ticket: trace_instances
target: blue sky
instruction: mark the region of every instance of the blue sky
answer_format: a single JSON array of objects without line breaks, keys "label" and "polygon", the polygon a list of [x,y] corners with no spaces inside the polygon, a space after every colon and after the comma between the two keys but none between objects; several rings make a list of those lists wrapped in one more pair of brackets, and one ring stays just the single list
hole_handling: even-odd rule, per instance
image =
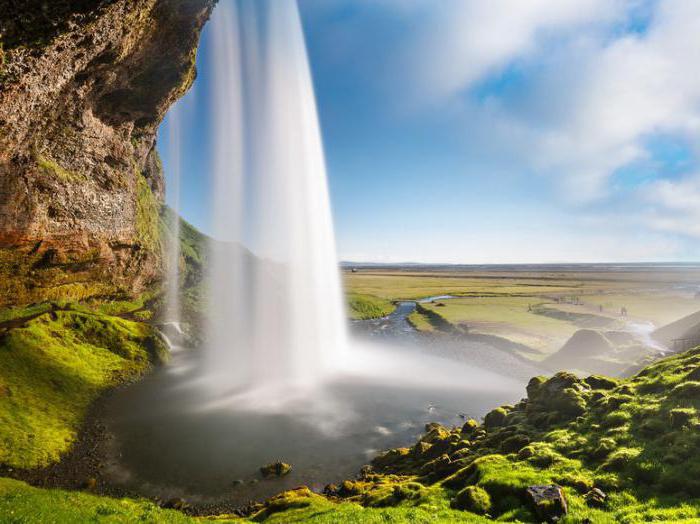
[{"label": "blue sky", "polygon": [[[700,75],[695,74],[700,48],[700,3],[681,0],[489,0],[299,0],[324,140],[339,253],[343,260],[478,263],[700,260],[700,172],[698,165],[700,121]],[[178,105],[183,125],[181,214],[203,230],[210,230],[208,210],[207,90],[212,68],[207,59],[208,33],[205,28],[198,60],[199,77],[194,87]],[[158,138],[168,177],[172,167],[168,160],[168,117]]]}]

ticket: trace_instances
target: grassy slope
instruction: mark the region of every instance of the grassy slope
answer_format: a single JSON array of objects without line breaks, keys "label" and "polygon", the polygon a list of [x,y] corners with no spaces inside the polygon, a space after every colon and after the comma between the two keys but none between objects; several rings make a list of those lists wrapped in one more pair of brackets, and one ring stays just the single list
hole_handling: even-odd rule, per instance
[{"label": "grassy slope", "polygon": [[[532,380],[528,387],[528,400],[517,405],[498,408],[488,415],[483,425],[467,424],[463,430],[435,427],[414,447],[393,450],[374,461],[376,474],[367,474],[365,479],[340,488],[339,496],[366,504],[377,500],[383,490],[388,499],[384,503],[402,505],[406,499],[384,485],[414,481],[424,488],[441,490],[443,499],[455,504],[473,492],[484,494],[488,503],[485,511],[500,520],[537,521],[524,499],[525,489],[530,485],[555,483],[564,486],[571,511],[565,522],[581,522],[587,517],[593,522],[641,522],[651,520],[674,522],[699,522],[700,516],[700,422],[700,349],[668,358],[648,367],[632,379],[620,381],[592,377],[584,381],[564,372],[546,380],[540,377]],[[610,495],[604,508],[589,507],[582,496],[594,486],[602,489]]]},{"label": "grassy slope", "polygon": [[346,297],[348,308],[349,317],[355,320],[377,318],[383,317],[388,315],[395,310],[395,306],[391,301],[368,294],[354,293],[348,293]]},{"label": "grassy slope", "polygon": [[191,522],[193,520],[178,511],[162,509],[150,502],[141,500],[115,499],[90,495],[85,493],[33,488],[22,482],[0,478],[0,522],[33,524],[54,523],[105,522],[103,523],[143,522],[175,524]]},{"label": "grassy slope", "polygon": [[[56,461],[74,440],[85,413],[92,401],[105,389],[143,373],[164,350],[160,340],[149,326],[102,314],[80,306],[63,305],[62,309],[48,311],[18,327],[8,328],[0,340],[0,463],[15,467],[37,467]],[[42,310],[35,306],[27,310],[30,315]],[[15,310],[11,316],[20,317],[22,312]]]}]

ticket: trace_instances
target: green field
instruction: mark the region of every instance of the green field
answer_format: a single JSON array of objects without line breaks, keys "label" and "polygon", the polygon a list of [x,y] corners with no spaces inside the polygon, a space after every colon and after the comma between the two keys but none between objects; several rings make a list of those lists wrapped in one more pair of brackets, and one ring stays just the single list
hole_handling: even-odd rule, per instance
[{"label": "green field", "polygon": [[[457,298],[441,299],[422,305],[429,311],[441,317],[456,328],[476,334],[493,335],[531,348],[526,352],[530,358],[541,359],[555,352],[579,329],[586,327],[613,330],[624,328],[626,321],[649,323],[659,327],[700,310],[700,303],[691,288],[700,278],[697,270],[689,269],[674,271],[643,270],[615,271],[524,271],[515,269],[511,272],[479,271],[424,271],[412,270],[362,270],[344,273],[346,290],[352,295],[360,294],[386,300],[417,300],[440,295],[452,295]],[[415,312],[408,320],[420,331],[435,331],[435,325],[424,315]],[[623,307],[628,311],[626,319],[620,316]]]},{"label": "green field", "polygon": [[348,293],[346,297],[348,309],[348,313],[351,319],[356,320],[360,320],[384,317],[392,312],[395,308],[394,304],[389,300],[368,294],[356,293]]}]

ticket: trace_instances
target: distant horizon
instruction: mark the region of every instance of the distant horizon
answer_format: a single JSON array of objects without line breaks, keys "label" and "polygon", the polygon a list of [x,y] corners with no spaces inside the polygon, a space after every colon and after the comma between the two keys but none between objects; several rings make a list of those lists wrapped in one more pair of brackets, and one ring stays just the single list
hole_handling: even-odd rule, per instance
[{"label": "distant horizon", "polygon": [[645,267],[643,266],[686,267],[696,267],[700,268],[700,261],[647,261],[625,262],[615,261],[593,262],[520,262],[498,263],[494,262],[488,263],[451,262],[447,263],[437,262],[411,262],[413,261],[391,262],[356,261],[342,260],[338,263],[344,267],[352,267],[350,266],[362,267],[370,266],[377,267],[381,266],[394,267],[422,266],[433,267],[532,267],[536,266],[543,267],[574,266],[619,266],[623,267],[630,266]]}]

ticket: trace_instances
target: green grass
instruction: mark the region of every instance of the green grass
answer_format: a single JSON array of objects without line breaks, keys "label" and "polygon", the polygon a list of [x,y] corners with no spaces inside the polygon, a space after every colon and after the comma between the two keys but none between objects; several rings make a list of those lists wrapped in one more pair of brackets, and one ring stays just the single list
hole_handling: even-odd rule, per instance
[{"label": "green grass", "polygon": [[153,362],[165,353],[162,343],[149,326],[89,311],[76,306],[75,310],[46,313],[6,333],[0,343],[0,462],[9,466],[26,468],[47,465],[58,460],[61,454],[67,451],[74,439],[90,403],[105,389],[145,372]]},{"label": "green grass", "polygon": [[431,321],[425,314],[421,312],[416,309],[408,316],[407,320],[416,330],[427,333],[431,333],[435,331],[435,327]]},{"label": "green grass", "polygon": [[351,319],[367,319],[385,317],[395,310],[395,306],[391,301],[371,295],[356,293],[349,293],[347,296],[348,312]]},{"label": "green grass", "polygon": [[[387,300],[415,300],[430,296],[451,295],[458,297],[439,301],[441,307],[434,303],[423,304],[426,309],[458,328],[466,328],[472,333],[499,337],[534,350],[521,352],[524,357],[541,360],[557,351],[579,328],[589,327],[588,322],[596,322],[595,328],[617,329],[621,327],[620,308],[625,306],[632,320],[649,321],[661,326],[700,309],[700,303],[687,292],[675,289],[671,284],[687,282],[694,277],[692,272],[661,273],[629,272],[588,272],[514,271],[506,273],[482,271],[362,270],[356,273],[344,272],[345,286],[349,296],[363,294]],[[432,331],[436,326],[425,315],[413,314],[409,320],[420,331]],[[630,355],[626,363],[634,361]]]},{"label": "green grass", "polygon": [[470,332],[497,336],[522,344],[546,354],[558,350],[578,328],[575,324],[546,317],[535,312],[535,306],[542,300],[531,297],[495,296],[497,297],[480,297],[458,298],[437,302],[443,306],[432,303],[422,304],[426,309],[440,316],[453,325],[465,328]]},{"label": "green grass", "polygon": [[33,488],[22,482],[9,479],[0,478],[0,521],[4,523],[17,523],[27,524],[92,522],[109,523],[143,522],[175,524],[194,522],[191,518],[177,511],[162,509],[150,501],[127,499],[115,499],[97,496],[81,492]]}]

